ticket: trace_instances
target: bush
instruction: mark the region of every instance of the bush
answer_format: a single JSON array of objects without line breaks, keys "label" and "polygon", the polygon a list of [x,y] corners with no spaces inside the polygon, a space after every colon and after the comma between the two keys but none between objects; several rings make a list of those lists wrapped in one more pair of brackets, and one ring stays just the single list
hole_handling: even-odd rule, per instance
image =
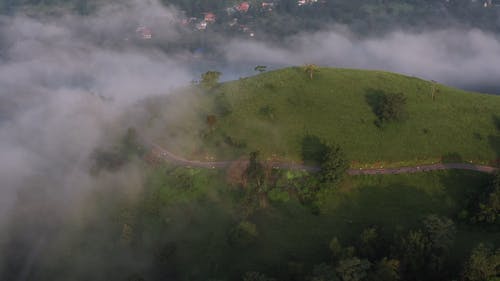
[{"label": "bush", "polygon": [[208,90],[214,88],[218,83],[219,79],[221,75],[221,72],[215,71],[207,71],[201,75],[201,82],[200,82],[202,87]]},{"label": "bush", "polygon": [[344,153],[340,147],[336,145],[329,145],[325,154],[321,162],[320,179],[323,183],[334,184],[339,182],[343,178],[346,173],[347,169],[349,168],[349,164]]}]

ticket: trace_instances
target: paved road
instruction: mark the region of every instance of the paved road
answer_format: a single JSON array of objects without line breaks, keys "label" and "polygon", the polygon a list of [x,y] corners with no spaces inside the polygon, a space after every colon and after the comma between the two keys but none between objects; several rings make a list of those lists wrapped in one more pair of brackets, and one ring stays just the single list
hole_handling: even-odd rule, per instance
[{"label": "paved road", "polygon": [[[486,173],[494,173],[500,169],[493,167],[462,163],[448,163],[444,164],[440,163],[438,164],[426,165],[411,167],[390,168],[370,169],[350,169],[346,172],[350,175],[361,175],[394,174],[404,174],[444,170],[468,170]],[[208,161],[202,161],[188,160],[174,154],[156,144],[149,142],[155,154],[168,161],[182,166],[208,168],[225,168],[238,161],[216,161],[212,162]],[[320,167],[314,166],[306,166],[301,164],[278,162],[266,162],[276,168],[291,170],[318,171]]]}]

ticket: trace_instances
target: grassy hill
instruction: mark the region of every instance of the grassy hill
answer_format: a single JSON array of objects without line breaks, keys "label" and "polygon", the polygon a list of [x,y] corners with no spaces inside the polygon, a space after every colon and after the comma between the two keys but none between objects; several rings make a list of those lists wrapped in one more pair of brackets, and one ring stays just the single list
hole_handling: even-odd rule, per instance
[{"label": "grassy hill", "polygon": [[[382,166],[437,162],[442,160],[484,163],[493,163],[500,155],[500,96],[467,92],[415,78],[387,72],[363,70],[322,68],[311,79],[300,66],[270,72],[222,84],[209,91],[196,90],[176,97],[169,97],[170,102],[161,107],[164,117],[156,116],[164,127],[157,136],[161,143],[190,158],[199,158],[207,154],[219,159],[236,157],[258,149],[263,155],[301,161],[302,140],[308,135],[316,136],[323,141],[337,143],[342,146],[355,166],[372,165]],[[375,125],[376,117],[373,103],[378,97],[390,93],[403,93],[407,99],[407,117],[402,121],[389,123],[381,128]],[[209,129],[205,117],[211,114],[217,115],[217,123]],[[434,100],[431,95],[433,86],[436,90]],[[167,115],[178,111],[175,118]]]}]

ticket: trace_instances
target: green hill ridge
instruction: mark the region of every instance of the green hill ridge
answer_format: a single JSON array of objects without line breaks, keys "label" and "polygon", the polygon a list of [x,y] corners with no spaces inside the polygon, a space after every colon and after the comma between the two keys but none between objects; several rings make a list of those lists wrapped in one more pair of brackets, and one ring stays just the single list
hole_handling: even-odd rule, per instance
[{"label": "green hill ridge", "polygon": [[[397,166],[444,161],[470,162],[494,165],[500,157],[500,96],[468,92],[413,77],[381,71],[331,68],[319,68],[311,78],[302,67],[291,67],[221,84],[210,90],[195,89],[181,95],[169,96],[169,102],[162,104],[161,110],[167,114],[177,110],[176,118],[162,118],[160,113],[155,118],[167,125],[158,136],[161,143],[189,158],[199,158],[203,155],[211,155],[216,159],[230,159],[257,150],[265,157],[274,157],[300,162],[303,141],[306,136],[314,136],[325,142],[337,143],[344,149],[354,166]],[[374,101],[389,93],[402,93],[406,98],[406,116],[403,120],[391,122],[381,127],[377,126]],[[215,114],[216,122],[209,127],[206,117]]]}]

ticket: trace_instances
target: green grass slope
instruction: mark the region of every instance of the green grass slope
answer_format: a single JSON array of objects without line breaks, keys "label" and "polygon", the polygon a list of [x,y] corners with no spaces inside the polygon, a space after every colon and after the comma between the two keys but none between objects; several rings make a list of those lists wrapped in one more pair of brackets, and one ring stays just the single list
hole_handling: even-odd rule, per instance
[{"label": "green grass slope", "polygon": [[[473,93],[438,85],[434,101],[431,96],[432,83],[417,78],[379,71],[344,69],[320,68],[311,80],[300,66],[270,72],[222,84],[208,92],[198,92],[189,104],[192,108],[167,129],[164,135],[165,145],[172,143],[187,143],[174,138],[201,138],[197,144],[181,151],[187,157],[196,157],[195,150],[208,153],[219,158],[230,158],[245,154],[249,151],[258,150],[265,156],[275,155],[285,159],[301,161],[301,140],[307,135],[315,135],[325,141],[337,143],[343,147],[352,161],[358,166],[365,164],[398,165],[435,162],[447,155],[464,162],[491,163],[500,156],[500,96]],[[373,124],[377,118],[370,103],[373,98],[383,93],[403,93],[407,98],[407,118],[400,122],[394,122],[381,129]],[[204,120],[208,114],[217,114],[217,123],[210,131]],[[229,110],[230,114],[220,114],[221,102],[225,110]],[[174,110],[179,111],[179,103],[173,102]]]}]

